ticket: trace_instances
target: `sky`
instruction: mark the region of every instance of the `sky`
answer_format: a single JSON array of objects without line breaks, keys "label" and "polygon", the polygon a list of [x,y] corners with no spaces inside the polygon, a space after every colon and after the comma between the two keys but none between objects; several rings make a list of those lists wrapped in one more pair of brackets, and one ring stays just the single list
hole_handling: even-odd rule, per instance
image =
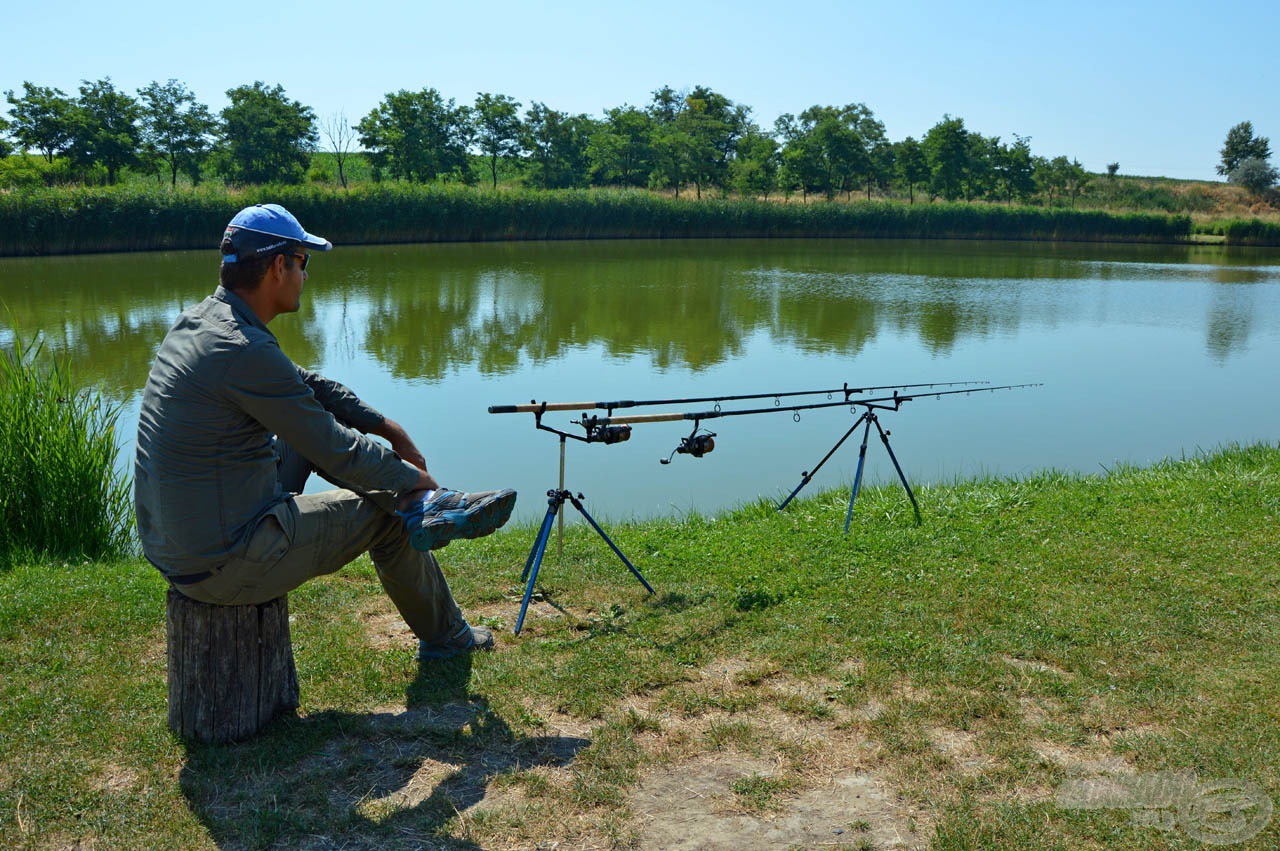
[{"label": "sky", "polygon": [[312,107],[321,119],[342,112],[354,123],[390,92],[431,87],[464,104],[483,91],[595,116],[619,104],[645,105],[663,84],[679,90],[703,84],[750,108],[761,126],[815,104],[865,103],[884,124],[890,139],[919,138],[945,115],[962,117],[968,129],[1012,141],[1013,134],[1030,137],[1036,155],[1073,157],[1094,172],[1118,161],[1121,174],[1211,179],[1227,129],[1246,119],[1280,151],[1280,65],[1271,46],[1280,24],[1278,0],[1057,2],[838,2],[827,0],[606,3],[571,2],[399,3],[382,0],[203,5],[146,0],[118,5],[70,0],[52,6],[15,2],[0,17],[0,90],[20,89],[24,80],[74,93],[82,80],[108,78],[130,93],[154,80],[179,79],[216,112],[227,104],[226,89],[260,80],[283,86],[288,96]]}]

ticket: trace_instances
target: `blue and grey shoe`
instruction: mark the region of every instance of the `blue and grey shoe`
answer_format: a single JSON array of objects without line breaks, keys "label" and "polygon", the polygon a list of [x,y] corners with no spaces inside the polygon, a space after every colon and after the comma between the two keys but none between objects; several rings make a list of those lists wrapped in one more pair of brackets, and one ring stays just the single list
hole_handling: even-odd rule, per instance
[{"label": "blue and grey shoe", "polygon": [[477,538],[490,534],[505,524],[510,517],[516,500],[516,492],[512,489],[467,493],[440,488],[407,511],[397,512],[403,519],[413,547],[421,551],[438,549],[459,538]]},{"label": "blue and grey shoe", "polygon": [[492,650],[495,642],[491,631],[484,627],[473,627],[464,620],[458,627],[443,640],[431,643],[419,642],[418,661],[432,661],[446,659],[471,652]]}]

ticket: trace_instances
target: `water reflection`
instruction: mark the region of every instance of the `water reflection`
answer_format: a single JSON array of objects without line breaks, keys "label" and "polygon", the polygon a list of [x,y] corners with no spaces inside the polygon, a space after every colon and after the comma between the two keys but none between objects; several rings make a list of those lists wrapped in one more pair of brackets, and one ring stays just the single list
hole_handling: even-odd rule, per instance
[{"label": "water reflection", "polygon": [[[750,341],[764,334],[774,345],[814,354],[855,356],[882,334],[912,338],[933,355],[943,355],[966,343],[1043,328],[1152,326],[1201,327],[1206,356],[1221,363],[1242,352],[1276,300],[1264,296],[1280,278],[1276,252],[1197,247],[1065,245],[953,242],[802,240],[724,240],[345,247],[314,262],[302,312],[272,324],[287,352],[301,364],[373,360],[395,380],[436,382],[463,369],[498,377],[590,349],[610,358],[645,357],[654,369],[699,372],[740,357]],[[13,327],[42,333],[48,347],[70,354],[80,374],[120,398],[129,398],[141,387],[159,342],[179,310],[207,294],[217,282],[213,251],[0,260],[0,340],[10,341]]]}]

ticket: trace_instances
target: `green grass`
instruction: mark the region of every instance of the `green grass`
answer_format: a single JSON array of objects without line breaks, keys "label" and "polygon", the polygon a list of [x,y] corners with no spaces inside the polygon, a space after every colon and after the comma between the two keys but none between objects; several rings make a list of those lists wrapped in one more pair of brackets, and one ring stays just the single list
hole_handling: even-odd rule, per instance
[{"label": "green grass", "polygon": [[[1254,445],[1095,477],[1047,473],[1020,480],[982,479],[918,489],[926,522],[917,527],[900,488],[871,489],[860,497],[849,536],[840,534],[848,491],[821,494],[778,513],[763,502],[721,515],[617,525],[609,531],[659,591],[650,599],[589,530],[569,528],[563,564],[550,557],[541,577],[543,595],[519,638],[502,629],[496,653],[418,670],[366,560],[296,591],[290,601],[303,707],[248,743],[224,748],[182,744],[165,730],[163,583],[152,568],[133,561],[70,566],[34,561],[0,574],[0,847],[59,847],[94,841],[101,847],[360,847],[525,848],[543,844],[630,846],[645,829],[635,795],[655,773],[714,762],[727,771],[712,806],[770,820],[844,776],[875,776],[925,841],[940,849],[1197,848],[1187,833],[1135,825],[1125,810],[1062,810],[1052,793],[1065,779],[1118,764],[1136,772],[1192,770],[1204,779],[1242,778],[1280,800],[1280,657],[1274,652],[1280,637],[1280,447]],[[518,575],[535,530],[524,527],[443,550],[442,561],[466,612],[511,624],[518,606]],[[833,816],[851,840],[874,848],[881,815],[850,811]],[[1276,848],[1280,823],[1260,835],[1242,848]]]},{"label": "green grass", "polygon": [[490,190],[457,186],[420,186],[388,183],[358,185],[349,191],[318,185],[232,190],[211,186],[182,191],[136,185],[108,188],[54,188],[0,194],[0,256],[213,247],[226,222],[242,206],[260,201],[282,202],[314,231],[340,243],[696,237],[895,237],[1177,242],[1191,235],[1189,217],[984,204],[908,204],[892,201],[800,204],[721,199],[677,200],[646,191],[578,190]]},{"label": "green grass", "polygon": [[15,560],[46,557],[70,560],[118,557],[128,551],[132,524],[132,504],[127,482],[115,468],[116,450],[115,427],[121,409],[96,392],[79,387],[71,377],[69,360],[45,354],[38,340],[25,340],[18,333],[10,346],[0,346],[0,568]]}]

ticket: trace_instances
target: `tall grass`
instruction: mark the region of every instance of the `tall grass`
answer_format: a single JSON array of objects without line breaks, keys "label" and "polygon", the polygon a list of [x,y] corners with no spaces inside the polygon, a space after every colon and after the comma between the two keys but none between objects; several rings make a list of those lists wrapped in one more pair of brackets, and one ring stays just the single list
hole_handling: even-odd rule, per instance
[{"label": "tall grass", "polygon": [[388,183],[360,185],[349,191],[322,186],[265,187],[243,190],[209,187],[177,192],[150,187],[58,188],[0,195],[0,256],[184,248],[214,248],[225,224],[242,205],[269,200],[286,205],[312,230],[341,243],[696,237],[883,237],[1017,239],[1088,241],[1181,241],[1192,231],[1189,217],[979,204],[906,204],[899,202],[832,203],[783,203],[746,200],[674,199],[644,191],[584,190],[520,190],[495,192],[460,186],[426,186]]},{"label": "tall grass", "polygon": [[96,392],[78,387],[70,376],[68,359],[46,356],[39,342],[16,335],[11,349],[0,347],[0,565],[31,558],[98,559],[122,556],[130,549],[132,508],[127,480],[116,469],[116,425],[121,410]]}]

